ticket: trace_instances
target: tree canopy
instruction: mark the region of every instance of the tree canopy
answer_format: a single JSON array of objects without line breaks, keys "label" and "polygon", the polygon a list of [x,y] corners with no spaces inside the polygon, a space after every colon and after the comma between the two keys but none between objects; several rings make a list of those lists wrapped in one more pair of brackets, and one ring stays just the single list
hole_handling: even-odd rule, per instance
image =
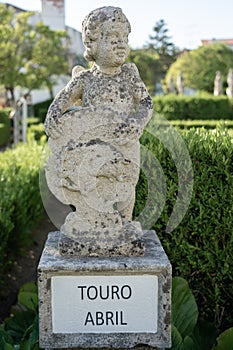
[{"label": "tree canopy", "polygon": [[142,79],[146,85],[150,93],[154,94],[155,85],[159,80],[161,68],[161,66],[158,54],[150,50],[142,49],[138,49],[136,50],[131,50],[128,60],[135,63],[139,71],[140,75]]},{"label": "tree canopy", "polygon": [[171,36],[168,35],[169,30],[167,27],[167,25],[163,19],[158,20],[153,28],[154,35],[149,35],[150,40],[149,45],[149,47],[154,49],[159,55],[173,55],[175,51],[175,46],[173,42],[171,40]]},{"label": "tree canopy", "polygon": [[179,72],[183,72],[182,73],[184,80],[184,85],[197,90],[201,90],[213,93],[214,82],[217,71],[221,71],[223,79],[223,83],[225,86],[228,70],[233,67],[233,51],[224,44],[214,44],[206,46],[200,46],[198,49],[186,52],[179,57],[170,67],[166,75],[166,84],[168,87],[170,78],[172,76],[175,82]]},{"label": "tree canopy", "polygon": [[33,15],[33,12],[29,12],[15,13],[13,9],[8,7],[0,3],[0,84],[4,86],[6,90],[10,92],[12,101],[14,101],[14,91],[17,86],[24,87],[29,92],[33,89],[39,88],[44,85],[48,88],[51,93],[52,87],[56,82],[56,75],[64,74],[68,72],[67,56],[68,52],[64,45],[64,40],[67,36],[65,31],[53,31],[48,27],[39,22],[35,27],[29,24],[29,17]]},{"label": "tree canopy", "polygon": [[171,36],[168,35],[169,31],[169,30],[166,23],[163,19],[160,19],[160,20],[156,22],[154,27],[153,28],[153,35],[149,36],[150,40],[148,44],[147,43],[147,48],[157,53],[160,61],[161,70],[160,73],[160,78],[164,77],[166,72],[170,65],[174,62],[175,58],[175,55],[177,50],[174,44],[171,40]]}]

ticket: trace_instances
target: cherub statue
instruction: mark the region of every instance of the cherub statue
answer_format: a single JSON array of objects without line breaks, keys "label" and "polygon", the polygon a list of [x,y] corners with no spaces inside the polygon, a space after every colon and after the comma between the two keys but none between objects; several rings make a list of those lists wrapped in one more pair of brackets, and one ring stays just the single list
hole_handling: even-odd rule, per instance
[{"label": "cherub statue", "polygon": [[[131,63],[124,63],[129,53],[128,36],[131,30],[129,22],[120,8],[108,6],[99,8],[91,12],[83,21],[82,30],[83,41],[86,49],[84,57],[93,63],[92,67],[88,70],[78,67],[74,67],[72,78],[65,88],[60,91],[49,108],[45,122],[45,130],[48,136],[51,153],[47,166],[46,174],[48,185],[53,194],[63,203],[73,205],[77,210],[68,215],[61,230],[65,235],[77,241],[88,236],[90,244],[105,247],[107,238],[109,248],[119,244],[119,236],[123,234],[123,241],[125,236],[124,232],[135,226],[131,219],[135,200],[135,188],[138,180],[140,168],[140,149],[139,138],[152,115],[152,101],[135,65]],[[81,107],[66,113],[66,111],[81,100]]]}]

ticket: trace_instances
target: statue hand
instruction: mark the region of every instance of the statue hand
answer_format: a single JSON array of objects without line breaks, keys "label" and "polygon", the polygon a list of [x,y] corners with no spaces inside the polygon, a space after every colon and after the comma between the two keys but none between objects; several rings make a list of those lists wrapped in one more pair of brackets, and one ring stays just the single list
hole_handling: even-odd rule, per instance
[{"label": "statue hand", "polygon": [[61,135],[62,131],[62,124],[60,119],[56,116],[55,118],[51,116],[47,116],[46,119],[44,126],[46,135],[54,139],[55,139],[59,137]]}]

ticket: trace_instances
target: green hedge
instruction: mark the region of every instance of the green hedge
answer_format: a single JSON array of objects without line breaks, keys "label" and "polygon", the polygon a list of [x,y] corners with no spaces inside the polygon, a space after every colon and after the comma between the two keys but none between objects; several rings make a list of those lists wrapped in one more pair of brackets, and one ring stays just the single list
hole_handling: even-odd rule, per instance
[{"label": "green hedge", "polygon": [[51,99],[44,101],[33,105],[34,114],[36,118],[39,118],[40,122],[43,123],[45,119],[48,109],[53,100]]},{"label": "green hedge", "polygon": [[0,248],[0,281],[5,269],[11,261],[12,256],[18,252],[20,248],[25,247],[30,241],[29,232],[35,222],[39,217],[42,211],[42,205],[39,188],[39,171],[42,146],[35,144],[21,144],[14,149],[9,149],[4,152],[0,153],[0,239],[1,243]]},{"label": "green hedge", "polygon": [[[216,130],[193,129],[189,130],[179,130],[187,146],[191,158],[194,175],[194,186],[190,205],[182,221],[175,230],[170,233],[166,232],[166,226],[170,217],[177,198],[178,184],[177,166],[164,145],[166,141],[161,142],[154,136],[146,131],[141,139],[142,144],[151,150],[161,165],[165,175],[167,188],[165,206],[154,228],[158,234],[172,264],[174,276],[181,276],[187,279],[191,286],[197,300],[202,316],[212,322],[222,330],[227,328],[233,324],[233,316],[232,312],[233,298],[233,237],[232,233],[233,221],[232,199],[233,195],[233,144],[232,139],[223,128]],[[143,174],[137,186],[137,199],[135,209],[135,217],[141,211],[147,197],[147,183]],[[153,170],[153,165],[146,165],[150,170],[149,182],[153,184],[153,191],[159,195],[159,190],[156,186],[157,176]],[[179,165],[185,167],[185,163],[178,153]],[[173,128],[167,128],[167,139],[169,140]],[[156,128],[152,120],[152,130]],[[184,186],[183,193],[189,188]],[[163,128],[163,139],[166,133]],[[150,213],[154,211],[153,204]]]},{"label": "green hedge", "polygon": [[28,140],[35,140],[41,142],[41,141],[44,142],[47,138],[47,137],[44,130],[44,124],[40,123],[41,124],[34,124],[30,125],[27,132],[27,136]]},{"label": "green hedge", "polygon": [[228,129],[232,129],[233,127],[233,120],[220,120],[222,121],[216,120],[171,120],[170,123],[174,126],[181,128],[189,129],[195,127],[193,128],[203,127],[207,129],[214,129],[219,126],[221,126]]},{"label": "green hedge", "polygon": [[10,140],[10,127],[5,124],[0,124],[0,147],[9,144]]},{"label": "green hedge", "polygon": [[36,125],[40,123],[40,119],[35,117],[28,117],[27,120],[27,124],[29,128],[31,125]]},{"label": "green hedge", "polygon": [[198,119],[228,119],[233,120],[233,99],[229,99],[225,96],[221,96],[217,97],[211,95],[209,96],[188,96],[168,95],[165,96],[157,96],[153,98],[154,107],[154,111],[162,115],[169,120],[174,119],[180,119],[184,120],[191,119],[197,120]]},{"label": "green hedge", "polygon": [[10,121],[9,116],[11,109],[7,108],[5,109],[0,109],[0,146],[4,146],[8,144],[10,141]]}]

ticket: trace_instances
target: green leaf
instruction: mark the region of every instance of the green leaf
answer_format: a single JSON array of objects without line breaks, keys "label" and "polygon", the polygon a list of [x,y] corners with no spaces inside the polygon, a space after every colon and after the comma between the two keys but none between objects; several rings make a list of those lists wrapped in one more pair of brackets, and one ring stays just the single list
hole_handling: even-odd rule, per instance
[{"label": "green leaf", "polygon": [[208,322],[205,320],[201,318],[199,318],[196,325],[192,336],[191,336],[197,349],[200,350],[211,350],[216,340],[217,332],[217,331],[213,324]]},{"label": "green leaf", "polygon": [[19,303],[23,305],[27,308],[33,311],[36,311],[38,306],[38,295],[36,293],[32,292],[20,292],[18,296],[18,299]]},{"label": "green leaf", "polygon": [[27,310],[29,311],[24,311],[16,314],[14,317],[6,319],[5,322],[6,326],[6,330],[11,337],[17,342],[18,342],[22,341],[27,333],[28,328],[31,327],[34,321],[35,317],[35,313],[33,311]]},{"label": "green leaf", "polygon": [[195,345],[191,337],[187,336],[186,336],[183,342],[181,348],[180,346],[180,350],[198,350],[198,349]]},{"label": "green leaf", "polygon": [[39,342],[39,319],[38,315],[37,315],[34,320],[32,330],[29,336],[29,341],[30,345],[34,345],[33,346],[38,344]]},{"label": "green leaf", "polygon": [[14,350],[14,347],[8,343],[7,344],[4,340],[3,344],[3,348],[0,349],[4,350]]},{"label": "green leaf", "polygon": [[1,326],[0,331],[0,347],[5,340],[6,343],[13,344],[13,341],[11,337],[3,328],[3,326]]},{"label": "green leaf", "polygon": [[28,282],[26,283],[20,288],[19,293],[24,292],[29,292],[37,294],[37,284],[33,282]]},{"label": "green leaf", "polygon": [[25,341],[20,345],[19,350],[31,350],[31,347],[28,341]]},{"label": "green leaf", "polygon": [[1,326],[0,331],[0,349],[3,350],[14,350],[13,345],[13,340],[11,336],[5,331],[4,332],[3,326]]},{"label": "green leaf", "polygon": [[175,277],[172,281],[172,321],[173,325],[177,328],[183,339],[187,336],[191,334],[196,324],[198,315],[198,310],[196,302],[187,282],[183,278]]},{"label": "green leaf", "polygon": [[180,350],[180,347],[182,343],[182,338],[179,332],[175,326],[173,324],[172,327],[172,348],[170,349],[175,350]]},{"label": "green leaf", "polygon": [[233,350],[233,327],[231,328],[230,328],[221,334],[220,335],[217,339],[217,346],[214,347],[213,350]]}]

